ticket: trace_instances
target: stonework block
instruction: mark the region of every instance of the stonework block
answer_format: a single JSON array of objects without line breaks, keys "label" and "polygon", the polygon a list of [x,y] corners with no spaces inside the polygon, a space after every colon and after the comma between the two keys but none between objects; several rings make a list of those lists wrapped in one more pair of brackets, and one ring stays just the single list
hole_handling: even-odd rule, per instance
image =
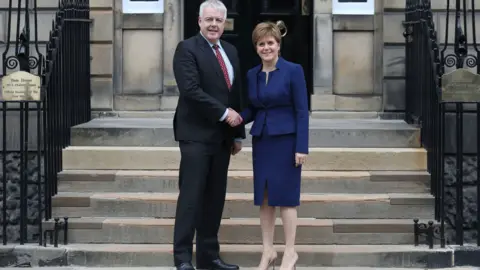
[{"label": "stonework block", "polygon": [[[52,28],[52,22],[55,16],[55,11],[46,11],[42,10],[37,12],[38,26],[38,37],[39,41],[49,41],[49,33]],[[17,30],[16,32],[17,25],[16,23],[18,15],[15,11],[12,15],[12,23],[11,28],[10,41],[15,41],[17,36]],[[33,16],[30,16],[30,26],[31,36],[32,42],[35,37],[34,35],[35,27]],[[21,18],[20,29],[23,29],[24,25],[24,12],[21,12]]]},{"label": "stonework block", "polygon": [[164,19],[164,14],[122,14],[122,28],[125,29],[163,29]]},{"label": "stonework block", "polygon": [[332,19],[330,14],[315,14],[314,37],[314,66],[313,83],[315,87],[315,93],[324,94],[332,94],[333,72],[333,42]]},{"label": "stonework block", "polygon": [[91,25],[91,42],[100,41],[113,41],[113,11],[90,11],[90,17],[93,21]]},{"label": "stonework block", "polygon": [[[8,15],[6,12],[2,11],[0,11],[0,44],[5,43],[7,39],[7,30],[6,23]],[[2,52],[3,54],[3,51]]]},{"label": "stonework block", "polygon": [[[113,0],[91,0],[90,2],[90,6],[92,9],[97,8],[109,8],[113,7]],[[59,6],[58,5],[59,0],[37,0],[37,7],[42,8],[48,8],[55,9]],[[9,0],[2,0],[4,1],[0,1],[0,8],[8,8],[9,4]],[[13,8],[18,6],[18,0],[13,0],[12,4]],[[29,0],[29,6],[33,8],[33,0]],[[22,1],[22,6],[26,5],[24,0],[22,0]]]},{"label": "stonework block", "polygon": [[[448,28],[446,24],[447,16],[446,12],[438,12],[434,14],[435,24],[438,35],[438,41],[441,43],[445,43],[445,34],[448,29],[448,32],[448,43],[454,43],[455,27],[455,13],[451,11],[449,14],[449,23]],[[472,17],[470,12],[467,17],[467,28],[466,32],[469,44],[471,44],[473,35],[472,22]],[[478,17],[478,10],[477,13],[476,23],[477,25],[476,30],[477,44],[480,40],[480,29]],[[463,23],[463,15],[461,18],[462,27],[463,31],[465,31]],[[477,7],[480,8],[480,5]]]},{"label": "stonework block", "polygon": [[314,14],[331,14],[332,10],[332,0],[313,0],[314,10]]},{"label": "stonework block", "polygon": [[390,12],[384,14],[383,20],[384,30],[384,42],[389,43],[405,43],[405,39],[403,35],[404,29],[402,23],[405,19],[405,16],[403,12],[394,13]]},{"label": "stonework block", "polygon": [[123,94],[159,94],[162,92],[163,78],[163,64],[162,60],[163,44],[163,31],[155,30],[125,30],[123,33],[123,56],[121,61],[123,61]]},{"label": "stonework block", "polygon": [[405,46],[385,46],[383,52],[384,57],[383,66],[383,75],[391,77],[394,76],[405,76]]},{"label": "stonework block", "polygon": [[[384,8],[387,9],[397,9],[402,10],[405,8],[406,4],[406,0],[384,0]],[[447,0],[433,0],[432,2],[431,0],[432,9],[437,10],[446,10],[447,8]],[[451,0],[450,1],[450,10],[453,10],[455,7],[455,1]],[[476,8],[480,7],[480,0],[475,0],[474,3]],[[467,0],[467,8],[470,9],[472,8],[471,0]]]},{"label": "stonework block", "polygon": [[341,110],[350,111],[382,111],[382,97],[378,96],[345,96],[335,95],[335,110],[343,111]]},{"label": "stonework block", "polygon": [[113,8],[113,4],[114,0],[96,0],[92,1],[92,0],[90,2],[90,6],[92,9],[95,8]]},{"label": "stonework block", "polygon": [[156,111],[161,109],[161,96],[157,95],[147,95],[141,96],[135,95],[116,95],[114,99],[114,106],[115,110],[126,111]]},{"label": "stonework block", "polygon": [[335,96],[330,94],[331,95],[323,94],[315,94],[311,96],[311,107],[313,111],[325,110],[326,111],[331,111],[335,110]]},{"label": "stonework block", "polygon": [[165,0],[165,8],[166,12],[164,13],[163,56],[163,95],[178,95],[178,90],[173,72],[173,58],[178,42],[183,39],[182,31],[183,27],[182,17],[183,11],[181,2],[177,0]]},{"label": "stonework block", "polygon": [[349,31],[356,30],[363,31],[367,30],[374,31],[374,17],[369,15],[333,15],[333,30],[344,31]]},{"label": "stonework block", "polygon": [[173,111],[176,109],[178,101],[178,96],[161,96],[160,105],[160,110],[165,111]]},{"label": "stonework block", "polygon": [[[373,51],[374,47],[373,40],[373,32],[336,32],[334,35],[334,94],[372,94],[374,88],[373,59]],[[356,46],[351,45],[354,39]]]},{"label": "stonework block", "polygon": [[96,75],[111,75],[113,70],[113,50],[112,45],[108,44],[91,44],[91,54],[92,58],[91,67],[91,74]]},{"label": "stonework block", "polygon": [[400,111],[405,110],[405,79],[386,79],[384,82],[384,101],[383,105],[385,111]]},{"label": "stonework block", "polygon": [[113,106],[113,93],[112,78],[95,78],[95,77],[91,79],[91,87],[92,91],[91,104],[93,110],[111,110]]},{"label": "stonework block", "polygon": [[[17,111],[10,111],[6,113],[7,136],[6,143],[7,143],[6,147],[7,151],[19,151],[22,139],[20,131],[20,113]],[[38,115],[36,111],[36,105],[32,105],[29,107],[33,110],[28,114],[28,128],[30,132],[28,132],[28,150],[32,151],[37,149],[37,123]],[[3,112],[0,111],[0,126],[3,126]],[[0,132],[0,141],[4,140],[3,139],[3,132]],[[3,146],[4,145],[0,144],[0,150],[3,150]],[[42,118],[43,113],[40,117]],[[12,105],[9,106],[12,108]]]}]

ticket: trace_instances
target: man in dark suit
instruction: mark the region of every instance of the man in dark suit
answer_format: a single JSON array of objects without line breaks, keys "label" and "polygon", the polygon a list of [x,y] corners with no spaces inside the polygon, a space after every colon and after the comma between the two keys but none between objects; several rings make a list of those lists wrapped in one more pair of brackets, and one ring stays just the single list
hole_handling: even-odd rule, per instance
[{"label": "man in dark suit", "polygon": [[181,157],[179,177],[179,185],[180,191],[177,203],[174,234],[174,261],[176,268],[184,270],[195,269],[191,262],[192,258],[193,240],[196,230],[196,260],[198,269],[216,269],[237,270],[238,266],[225,263],[219,256],[218,234],[225,201],[228,169],[231,156],[241,151],[241,139],[245,139],[245,129],[243,125],[234,126],[241,122],[241,118],[237,112],[242,108],[242,91],[239,61],[236,48],[232,45],[220,39],[224,29],[227,11],[223,3],[217,0],[208,0],[200,5],[199,18],[200,33],[179,43],[176,49],[173,61],[174,74],[180,92],[179,99],[174,118],[174,128],[175,140],[179,142]]}]

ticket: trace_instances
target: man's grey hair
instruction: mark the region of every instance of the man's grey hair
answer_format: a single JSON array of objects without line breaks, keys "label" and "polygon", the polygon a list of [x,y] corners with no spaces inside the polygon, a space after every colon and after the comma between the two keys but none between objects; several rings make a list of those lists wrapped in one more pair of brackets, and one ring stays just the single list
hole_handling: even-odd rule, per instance
[{"label": "man's grey hair", "polygon": [[206,0],[200,5],[199,10],[199,16],[202,17],[203,17],[203,11],[206,7],[210,7],[215,9],[224,13],[224,19],[226,19],[227,15],[227,9],[223,2],[219,0]]}]

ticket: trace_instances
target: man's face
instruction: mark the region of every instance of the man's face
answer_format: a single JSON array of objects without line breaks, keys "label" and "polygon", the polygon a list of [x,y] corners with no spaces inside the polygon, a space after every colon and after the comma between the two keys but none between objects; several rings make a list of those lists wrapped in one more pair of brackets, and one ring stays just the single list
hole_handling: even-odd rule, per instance
[{"label": "man's face", "polygon": [[199,23],[201,33],[207,38],[210,42],[215,43],[219,40],[224,31],[225,21],[224,16],[225,16],[224,12],[215,9],[210,7],[206,7],[203,11],[203,17],[199,17],[198,23]]}]

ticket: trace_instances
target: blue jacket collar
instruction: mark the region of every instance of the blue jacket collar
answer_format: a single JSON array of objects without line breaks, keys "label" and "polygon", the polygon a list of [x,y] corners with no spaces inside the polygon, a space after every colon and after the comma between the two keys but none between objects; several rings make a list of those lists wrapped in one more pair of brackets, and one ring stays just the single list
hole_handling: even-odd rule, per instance
[{"label": "blue jacket collar", "polygon": [[[284,68],[286,64],[286,60],[282,57],[280,56],[276,64],[276,69],[280,70]],[[259,73],[262,69],[262,64],[258,64],[254,69],[254,73]]]}]

